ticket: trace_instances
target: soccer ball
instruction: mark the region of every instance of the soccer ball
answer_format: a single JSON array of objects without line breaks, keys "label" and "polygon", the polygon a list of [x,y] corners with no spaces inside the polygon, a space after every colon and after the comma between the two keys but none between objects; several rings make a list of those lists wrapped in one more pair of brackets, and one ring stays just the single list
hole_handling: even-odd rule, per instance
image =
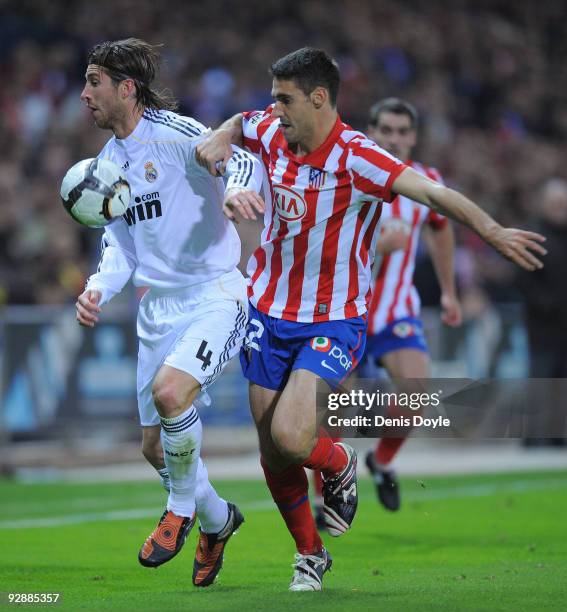
[{"label": "soccer ball", "polygon": [[82,160],[71,167],[63,179],[60,193],[65,210],[78,222],[86,227],[97,228],[105,226],[114,218],[123,215],[128,208],[130,201],[130,187],[121,170],[115,163],[109,160],[95,158]]}]

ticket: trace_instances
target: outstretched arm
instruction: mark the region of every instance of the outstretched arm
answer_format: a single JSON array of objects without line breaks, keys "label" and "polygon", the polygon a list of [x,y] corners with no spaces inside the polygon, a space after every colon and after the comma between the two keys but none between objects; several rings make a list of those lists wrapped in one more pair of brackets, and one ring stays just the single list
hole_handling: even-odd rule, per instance
[{"label": "outstretched arm", "polygon": [[473,202],[458,192],[442,185],[420,174],[408,167],[401,172],[392,185],[392,191],[424,204],[469,227],[473,230],[505,257],[525,269],[531,271],[542,268],[544,264],[533,254],[545,255],[546,251],[539,243],[544,242],[545,238],[537,233],[511,228],[504,228],[489,215]]},{"label": "outstretched arm", "polygon": [[441,306],[442,310],[441,319],[447,325],[454,327],[459,326],[462,321],[461,307],[456,292],[454,269],[454,233],[450,223],[445,223],[440,229],[434,229],[426,224],[423,229],[423,236],[431,257],[441,291]]}]

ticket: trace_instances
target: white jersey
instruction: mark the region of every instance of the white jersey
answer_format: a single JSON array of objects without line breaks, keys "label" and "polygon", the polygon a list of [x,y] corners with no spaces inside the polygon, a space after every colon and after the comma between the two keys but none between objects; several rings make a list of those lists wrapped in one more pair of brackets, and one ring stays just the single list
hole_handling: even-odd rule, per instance
[{"label": "white jersey", "polygon": [[[234,226],[222,213],[222,201],[225,189],[223,179],[213,177],[195,161],[195,148],[207,130],[199,122],[169,111],[146,109],[134,131],[125,139],[111,138],[100,153],[99,158],[109,159],[122,168],[131,188],[131,205],[122,217],[112,221],[105,229],[102,240],[102,256],[97,272],[88,279],[87,288],[102,291],[101,305],[109,300],[122,289],[133,273],[134,285],[150,287],[154,291],[169,293],[212,280],[236,268],[240,258],[240,241]],[[235,151],[227,166],[227,188],[238,186],[260,191],[263,172],[260,163],[250,154],[235,147]]]}]

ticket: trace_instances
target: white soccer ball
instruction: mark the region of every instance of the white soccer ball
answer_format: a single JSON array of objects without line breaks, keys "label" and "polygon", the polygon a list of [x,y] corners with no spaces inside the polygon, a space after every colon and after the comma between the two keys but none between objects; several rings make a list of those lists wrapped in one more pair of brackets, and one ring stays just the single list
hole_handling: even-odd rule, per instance
[{"label": "white soccer ball", "polygon": [[97,228],[105,226],[114,218],[123,215],[129,207],[131,193],[129,184],[120,168],[111,160],[94,158],[82,160],[71,167],[63,179],[60,192],[63,204],[68,213],[78,222],[86,227]]}]

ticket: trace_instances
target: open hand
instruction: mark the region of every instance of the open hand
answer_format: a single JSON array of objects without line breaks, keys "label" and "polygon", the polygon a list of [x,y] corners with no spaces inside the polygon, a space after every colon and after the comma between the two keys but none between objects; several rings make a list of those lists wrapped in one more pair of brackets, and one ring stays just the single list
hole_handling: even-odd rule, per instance
[{"label": "open hand", "polygon": [[505,257],[524,269],[530,271],[532,271],[543,268],[544,263],[533,254],[545,255],[547,251],[540,243],[544,242],[546,238],[538,233],[511,228],[506,228],[498,227],[487,239],[492,246]]},{"label": "open hand", "polygon": [[226,216],[233,221],[238,222],[235,215],[236,211],[243,219],[252,220],[256,220],[257,218],[254,211],[263,214],[265,209],[264,201],[258,193],[252,190],[239,187],[234,187],[226,190],[223,205],[223,211]]}]

